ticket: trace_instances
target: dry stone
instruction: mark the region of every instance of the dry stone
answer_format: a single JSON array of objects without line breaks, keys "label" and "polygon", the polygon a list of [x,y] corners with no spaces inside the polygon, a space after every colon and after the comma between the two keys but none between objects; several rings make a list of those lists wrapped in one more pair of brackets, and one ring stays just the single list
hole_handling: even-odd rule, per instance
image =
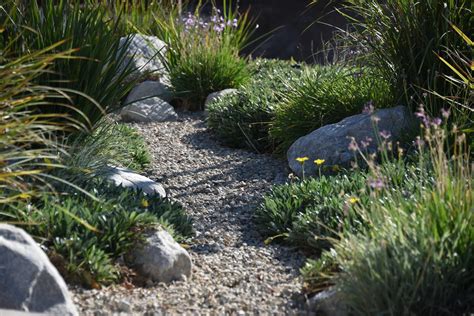
[{"label": "dry stone", "polygon": [[21,229],[7,224],[0,224],[0,309],[21,311],[25,312],[44,313],[50,315],[76,315],[78,314],[69,294],[68,289],[64,281],[56,269],[51,263],[46,255],[29,235]]},{"label": "dry stone", "polygon": [[[398,106],[393,108],[388,108],[379,110],[371,114],[360,114],[348,117],[337,123],[324,126],[303,137],[299,138],[290,148],[287,153],[287,157],[290,168],[296,174],[301,177],[303,174],[303,166],[305,176],[311,176],[319,174],[319,167],[312,162],[317,159],[323,159],[325,166],[337,166],[345,168],[351,167],[351,163],[354,159],[354,152],[349,149],[349,145],[352,137],[358,142],[372,140],[365,150],[373,154],[377,149],[378,145],[376,140],[381,138],[375,132],[383,132],[391,142],[396,142],[410,136],[417,125],[409,109],[403,106]],[[303,165],[295,160],[299,157],[307,157],[310,159]],[[377,130],[373,125],[377,124]]]},{"label": "dry stone", "polygon": [[130,260],[132,264],[143,276],[147,277],[156,282],[163,282],[168,283],[174,281],[187,280],[191,275],[192,264],[190,256],[185,249],[180,246],[172,237],[169,233],[163,230],[150,232],[146,237],[144,245],[136,247],[130,254]]},{"label": "dry stone", "polygon": [[108,172],[107,178],[115,183],[116,186],[120,186],[126,188],[130,188],[142,190],[145,194],[152,195],[158,195],[164,198],[166,194],[165,190],[162,185],[142,175],[140,175],[128,169],[119,167],[111,166]]},{"label": "dry stone", "polygon": [[125,104],[128,104],[148,98],[157,97],[167,102],[171,101],[173,97],[173,93],[171,92],[170,87],[158,81],[152,81],[148,80],[139,84],[135,87],[132,90],[129,94],[126,99]]},{"label": "dry stone", "polygon": [[138,101],[126,106],[121,110],[120,114],[123,120],[125,121],[142,122],[146,123],[155,122],[161,122],[175,120],[178,116],[173,107],[167,102],[157,97],[154,97]]},{"label": "dry stone", "polygon": [[130,63],[132,68],[134,69],[133,76],[137,76],[141,77],[148,76],[158,76],[162,83],[169,84],[169,76],[163,61],[166,55],[167,47],[165,43],[156,37],[139,34],[134,34],[129,37],[122,37],[120,40],[120,45],[122,48],[128,39],[130,43],[128,47],[124,64]]}]

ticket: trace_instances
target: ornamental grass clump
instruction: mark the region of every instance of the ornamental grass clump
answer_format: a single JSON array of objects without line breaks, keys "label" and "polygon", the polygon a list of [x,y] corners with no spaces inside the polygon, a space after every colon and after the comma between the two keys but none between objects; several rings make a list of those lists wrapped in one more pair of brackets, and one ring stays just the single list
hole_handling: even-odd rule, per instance
[{"label": "ornamental grass clump", "polygon": [[288,61],[264,59],[257,59],[250,62],[249,67],[251,74],[251,80],[232,94],[225,95],[208,105],[206,110],[208,114],[207,123],[209,127],[225,145],[237,148],[247,148],[257,152],[265,152],[272,151],[274,147],[269,135],[270,124],[274,117],[275,111],[281,100],[283,95],[288,93],[287,82],[298,80],[302,72],[295,64]]},{"label": "ornamental grass clump", "polygon": [[275,116],[270,126],[270,136],[277,146],[277,153],[285,153],[295,140],[327,124],[335,123],[349,116],[360,113],[368,102],[376,107],[381,108],[393,105],[392,91],[390,85],[378,72],[368,68],[350,67],[339,65],[308,67],[300,80],[288,82],[289,92],[283,96],[281,103],[276,109]]},{"label": "ornamental grass clump", "polygon": [[[367,224],[361,232],[345,231],[334,245],[336,263],[340,272],[330,278],[352,313],[356,315],[379,313],[394,315],[460,315],[471,312],[474,301],[474,210],[472,166],[464,135],[455,128],[451,130],[439,119],[431,119],[423,112],[418,112],[424,123],[424,135],[416,142],[419,153],[416,169],[420,176],[412,180],[412,190],[408,191],[387,183],[387,174],[376,165],[372,165],[369,175],[374,179],[380,179],[382,185],[371,187],[367,194],[372,202],[365,206],[356,208],[361,217],[366,219]],[[456,140],[449,151],[445,145],[450,134]],[[383,197],[384,203],[379,202]]]},{"label": "ornamental grass clump", "polygon": [[[472,0],[443,1],[437,0],[389,0],[385,1],[371,0],[347,0],[342,3],[341,11],[345,16],[349,16],[354,31],[347,34],[350,41],[347,45],[357,47],[364,52],[361,56],[363,62],[377,68],[386,80],[394,84],[397,95],[403,103],[412,105],[414,111],[420,99],[415,96],[421,96],[424,91],[433,90],[444,96],[455,95],[459,93],[458,87],[446,83],[440,74],[448,72],[448,67],[434,54],[443,52],[446,47],[456,48],[466,56],[472,55],[472,51],[464,46],[463,40],[450,25],[451,23],[465,32],[472,30],[473,21]],[[427,111],[436,116],[444,105],[443,101],[433,95],[427,103]]]},{"label": "ornamental grass clump", "polygon": [[233,9],[230,1],[224,1],[223,11],[213,7],[213,12],[210,18],[206,18],[202,13],[200,4],[194,12],[183,16],[176,14],[171,14],[164,19],[158,17],[155,21],[156,25],[151,31],[168,45],[165,64],[170,76],[171,83],[177,94],[181,98],[184,107],[195,110],[203,110],[205,98],[211,93],[228,88],[237,88],[249,80],[249,75],[246,60],[238,55],[247,43],[252,33],[252,25],[247,13],[240,14]]},{"label": "ornamental grass clump", "polygon": [[[35,84],[35,79],[44,74],[56,59],[65,57],[65,53],[52,53],[60,44],[46,47],[41,51],[18,57],[10,50],[14,43],[1,36],[5,29],[3,23],[9,23],[7,19],[0,22],[0,167],[0,211],[8,221],[16,222],[17,220],[8,210],[8,206],[18,200],[27,200],[33,197],[51,189],[48,185],[50,178],[49,172],[54,169],[62,167],[59,161],[59,154],[65,152],[65,148],[57,140],[56,135],[74,129],[74,123],[65,114],[40,114],[32,109],[52,106],[51,99],[62,100],[64,104],[68,103],[61,91],[50,87]],[[62,124],[58,124],[57,120],[61,120]]]},{"label": "ornamental grass clump", "polygon": [[135,83],[128,77],[133,70],[126,57],[129,41],[125,41],[120,45],[120,36],[117,30],[118,25],[108,18],[105,11],[99,4],[90,2],[83,4],[78,1],[58,1],[50,0],[42,1],[40,6],[36,0],[26,5],[17,6],[16,1],[8,0],[4,9],[11,12],[11,18],[15,23],[8,26],[5,30],[5,36],[13,38],[20,35],[20,40],[15,41],[15,50],[17,55],[26,54],[30,51],[38,51],[57,43],[62,43],[55,50],[68,52],[67,56],[55,60],[48,71],[35,78],[36,83],[60,88],[64,91],[71,90],[78,91],[74,94],[68,93],[72,101],[66,106],[47,106],[37,109],[44,113],[66,113],[74,119],[82,127],[90,129],[107,114],[119,108],[121,99],[128,93]]}]

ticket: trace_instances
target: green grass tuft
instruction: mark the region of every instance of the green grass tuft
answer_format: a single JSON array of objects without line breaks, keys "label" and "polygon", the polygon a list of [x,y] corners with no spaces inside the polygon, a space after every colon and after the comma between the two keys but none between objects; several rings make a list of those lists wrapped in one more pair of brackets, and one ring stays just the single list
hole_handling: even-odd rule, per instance
[{"label": "green grass tuft", "polygon": [[252,73],[252,79],[234,94],[225,96],[209,105],[207,109],[208,113],[207,125],[225,145],[237,148],[247,148],[259,152],[272,151],[273,145],[269,137],[269,125],[274,116],[275,110],[282,98],[282,94],[287,93],[286,81],[295,80],[300,76],[301,70],[296,67],[289,61],[257,59],[248,65]]},{"label": "green grass tuft", "polygon": [[280,105],[276,110],[275,117],[270,128],[270,135],[274,141],[278,145],[277,152],[284,154],[295,140],[327,124],[335,123],[347,117],[361,112],[365,104],[371,102],[375,107],[380,108],[393,106],[393,99],[390,84],[374,71],[364,68],[337,66],[323,66],[310,68],[306,71],[301,80],[294,81],[289,83],[289,93],[285,95]]}]

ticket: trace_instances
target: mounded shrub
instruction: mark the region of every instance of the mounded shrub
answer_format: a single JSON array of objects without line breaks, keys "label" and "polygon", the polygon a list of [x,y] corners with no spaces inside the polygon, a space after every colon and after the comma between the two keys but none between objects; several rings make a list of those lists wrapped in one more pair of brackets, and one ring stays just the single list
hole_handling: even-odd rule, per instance
[{"label": "mounded shrub", "polygon": [[147,227],[155,225],[162,225],[179,241],[191,236],[193,232],[191,220],[180,204],[160,197],[152,197],[131,189],[119,188],[105,180],[99,181],[95,180],[81,188],[95,194],[92,198],[71,188],[68,192],[64,192],[59,195],[44,195],[41,200],[35,200],[28,206],[21,204],[11,208],[10,213],[15,219],[29,225],[25,228],[29,233],[41,239],[42,244],[47,248],[54,263],[69,281],[75,282],[94,287],[116,281],[120,276],[120,268],[114,261],[129,251],[132,246],[141,238],[141,232]]},{"label": "mounded shrub", "polygon": [[148,31],[157,36],[168,45],[165,64],[170,76],[171,83],[175,90],[176,96],[180,98],[183,107],[192,110],[204,110],[204,102],[207,96],[211,93],[229,88],[238,88],[249,80],[249,75],[246,58],[239,55],[242,48],[247,44],[249,37],[252,33],[252,24],[246,13],[241,14],[234,10],[230,2],[225,0],[223,12],[213,7],[212,17],[208,18],[201,13],[202,7],[200,3],[194,12],[183,17],[178,15],[178,10],[172,10],[167,17],[157,16],[155,20],[155,27]]},{"label": "mounded shrub", "polygon": [[252,78],[249,83],[240,88],[237,93],[224,96],[213,102],[207,107],[208,117],[207,122],[209,127],[225,145],[237,148],[247,148],[259,152],[269,151],[274,147],[268,135],[270,123],[274,117],[275,110],[281,100],[283,94],[287,93],[287,81],[297,80],[302,72],[297,66],[288,61],[276,60],[256,59],[250,63],[249,67],[252,73]]},{"label": "mounded shrub", "polygon": [[278,238],[298,247],[318,252],[330,246],[330,239],[335,238],[340,231],[347,226],[355,230],[363,223],[353,211],[355,204],[367,205],[368,199],[363,194],[366,186],[367,176],[363,173],[358,172],[353,174],[343,174],[331,177],[313,178],[273,187],[270,193],[266,195],[263,202],[256,212],[255,219],[260,231],[264,236],[269,237],[268,241]]},{"label": "mounded shrub", "polygon": [[361,112],[366,104],[370,103],[374,106],[380,108],[393,105],[393,98],[390,84],[380,75],[371,69],[355,67],[336,66],[332,65],[308,68],[301,79],[289,84],[289,93],[285,94],[280,105],[276,108],[275,117],[270,128],[270,136],[278,146],[277,151],[284,154],[294,141],[320,127],[328,124],[335,123],[347,117]]}]

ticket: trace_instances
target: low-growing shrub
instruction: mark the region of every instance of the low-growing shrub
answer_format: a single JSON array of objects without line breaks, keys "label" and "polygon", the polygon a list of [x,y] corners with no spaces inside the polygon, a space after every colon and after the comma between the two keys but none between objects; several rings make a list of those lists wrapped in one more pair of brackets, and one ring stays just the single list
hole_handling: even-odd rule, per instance
[{"label": "low-growing shrub", "polygon": [[[394,315],[461,315],[471,312],[474,301],[474,200],[472,194],[472,167],[466,147],[464,135],[455,135],[454,150],[448,154],[445,150],[447,131],[435,121],[430,122],[425,130],[425,138],[419,141],[420,151],[428,153],[421,156],[417,168],[427,170],[423,177],[431,178],[432,186],[415,180],[413,186],[418,189],[411,191],[412,196],[407,198],[406,193],[386,183],[370,193],[372,202],[369,207],[356,209],[362,216],[368,219],[369,225],[359,233],[344,232],[340,241],[335,243],[336,261],[341,272],[333,276],[332,280],[353,315],[364,315],[378,313]],[[387,175],[374,167],[371,171],[372,176],[380,178]],[[377,203],[383,197],[384,203]]]},{"label": "low-growing shrub", "polygon": [[179,241],[191,236],[193,232],[191,220],[180,204],[157,196],[152,197],[131,189],[119,188],[105,180],[101,181],[96,180],[82,187],[87,191],[94,193],[95,199],[90,198],[79,192],[70,190],[59,195],[46,195],[40,200],[27,207],[16,207],[13,211],[14,216],[17,221],[26,225],[25,229],[34,236],[40,239],[52,254],[54,261],[70,281],[80,282],[90,286],[115,281],[121,274],[114,260],[127,253],[134,244],[139,241],[141,232],[147,227],[155,225],[161,225],[170,231],[175,239]]},{"label": "low-growing shrub", "polygon": [[306,71],[301,80],[290,82],[289,92],[284,97],[281,104],[276,110],[275,118],[270,127],[270,135],[278,146],[277,151],[283,153],[299,138],[322,126],[340,121],[346,117],[360,113],[363,109],[364,105],[370,102],[376,107],[385,107],[393,105],[393,99],[390,85],[375,71],[365,68],[344,67],[336,65],[337,66],[323,66],[310,68]]},{"label": "low-growing shrub", "polygon": [[[363,208],[368,208],[373,204],[384,205],[391,194],[381,193],[376,201],[372,197],[371,190],[382,182],[387,186],[403,195],[407,199],[414,198],[421,187],[428,188],[434,185],[434,181],[428,172],[413,163],[413,153],[404,157],[401,149],[397,154],[387,153],[387,149],[393,145],[385,141],[380,144],[381,152],[374,156],[369,157],[375,161],[366,164],[372,166],[379,160],[383,162],[376,167],[383,176],[376,177],[369,172],[362,170],[344,170],[335,176],[327,176],[323,175],[317,178],[305,178],[281,185],[276,186],[264,197],[264,201],[256,211],[255,219],[263,235],[269,237],[268,242],[278,237],[293,245],[303,249],[312,250],[314,254],[318,254],[320,250],[329,248],[334,240],[338,239],[341,233],[346,231],[357,232],[365,227],[368,219],[356,210]],[[367,154],[360,151],[360,159],[368,159]]]},{"label": "low-growing shrub", "polygon": [[207,122],[209,127],[225,145],[238,148],[248,148],[258,152],[270,151],[273,147],[268,134],[270,123],[274,116],[275,109],[282,98],[281,94],[287,93],[287,81],[297,80],[301,73],[300,69],[288,61],[258,59],[250,63],[249,68],[252,74],[252,79],[234,94],[226,95],[207,106],[208,115]]},{"label": "low-growing shrub", "polygon": [[346,174],[329,177],[323,176],[317,179],[313,178],[273,187],[269,194],[265,196],[264,200],[256,212],[255,219],[263,235],[269,237],[269,241],[275,238],[281,238],[293,245],[303,248],[319,251],[323,248],[327,248],[330,244],[329,240],[336,237],[339,232],[347,226],[355,230],[362,224],[362,220],[353,213],[353,207],[357,204],[367,205],[367,198],[360,193],[364,191],[367,180],[365,174],[358,172],[350,175]]}]

